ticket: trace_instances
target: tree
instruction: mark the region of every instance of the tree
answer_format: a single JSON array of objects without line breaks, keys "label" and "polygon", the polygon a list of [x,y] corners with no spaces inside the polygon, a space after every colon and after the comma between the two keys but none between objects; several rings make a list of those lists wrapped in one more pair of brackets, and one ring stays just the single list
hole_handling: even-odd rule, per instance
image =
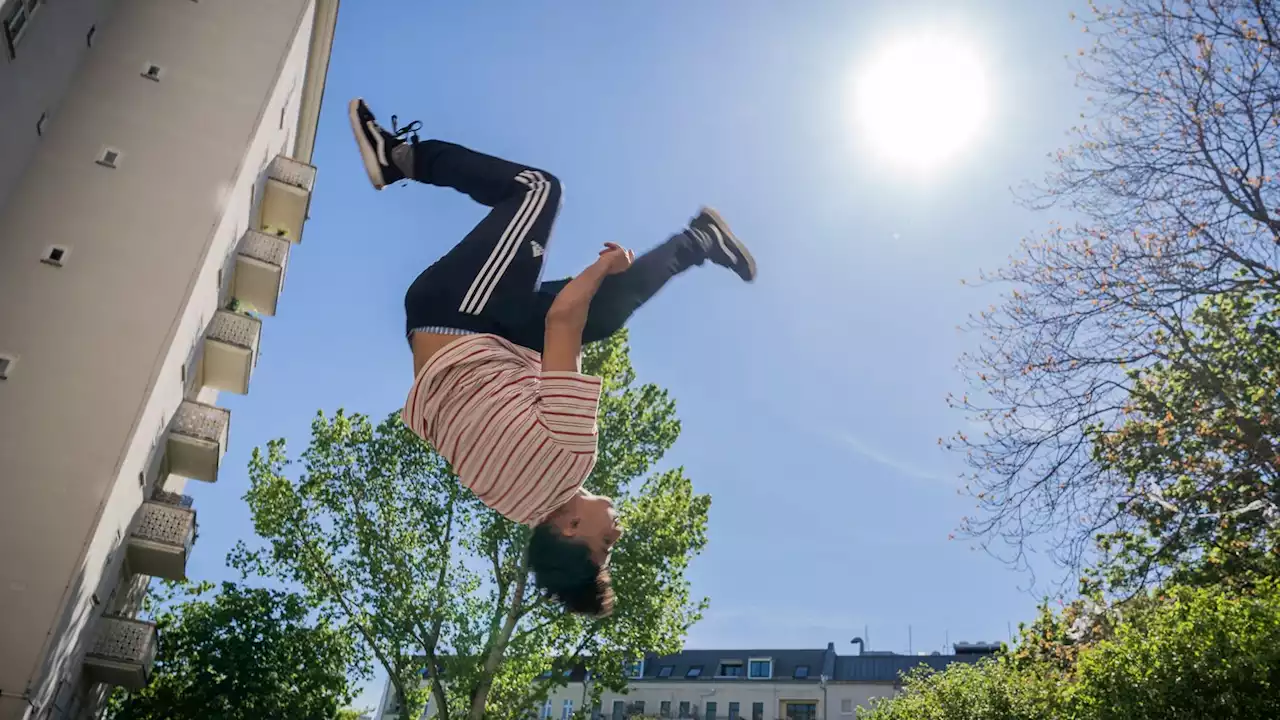
[{"label": "tree", "polygon": [[1257,575],[1280,571],[1280,346],[1278,293],[1245,294],[1233,293],[1211,297],[1191,316],[1188,333],[1177,337],[1160,331],[1152,335],[1162,359],[1143,370],[1130,370],[1131,398],[1121,412],[1123,423],[1113,432],[1099,434],[1093,451],[1097,464],[1127,480],[1126,494],[1133,498],[1124,510],[1138,521],[1135,527],[1102,536],[1101,578],[1109,589],[1130,592],[1168,580],[1198,584],[1248,582]]},{"label": "tree", "polygon": [[[591,657],[595,692],[625,687],[624,662],[648,651],[677,652],[688,627],[700,617],[707,601],[691,599],[685,572],[689,562],[705,545],[709,496],[696,494],[681,469],[667,470],[641,479],[676,440],[680,427],[667,392],[653,385],[636,385],[624,333],[586,349],[584,371],[603,377],[598,463],[586,486],[614,496],[626,531],[610,563],[617,609],[604,621],[564,615],[528,583],[527,531],[484,507],[462,486],[445,461],[392,414],[376,427],[363,415],[317,415],[310,445],[302,456],[304,472],[290,480],[284,442],[279,439],[253,454],[247,498],[263,548],[238,547],[231,562],[243,571],[299,584],[313,601],[346,624],[363,650],[388,672],[401,718],[417,717],[428,698],[438,717],[519,718],[564,682],[562,672]],[[533,682],[549,670],[550,680]]]},{"label": "tree", "polygon": [[1073,569],[1089,559],[1096,533],[1122,531],[1136,523],[1126,510],[1138,496],[1120,471],[1097,463],[1092,443],[1118,431],[1134,387],[1130,371],[1163,362],[1167,339],[1187,335],[1187,318],[1204,299],[1228,292],[1248,292],[1280,286],[1276,249],[1280,236],[1276,143],[1280,133],[1280,7],[1260,0],[1121,0],[1113,10],[1094,6],[1082,29],[1093,45],[1076,53],[1080,85],[1090,93],[1091,116],[1075,130],[1075,143],[1056,155],[1056,170],[1021,196],[1027,206],[1056,209],[1075,220],[1028,241],[1010,264],[981,280],[1012,287],[996,304],[971,320],[982,345],[962,360],[970,391],[951,401],[986,431],[979,436],[959,432],[947,445],[966,454],[973,473],[969,487],[980,508],[961,528],[996,554],[1018,564],[1043,541],[1058,561]]},{"label": "tree", "polygon": [[184,601],[162,605],[155,619],[162,638],[149,685],[137,692],[114,696],[106,716],[114,720],[202,720],[210,717],[250,720],[275,717],[284,720],[329,720],[352,698],[353,690],[346,673],[356,651],[348,636],[323,617],[316,618],[310,605],[299,594],[224,583],[212,597],[204,597],[213,587],[206,583],[184,588]]},{"label": "tree", "polygon": [[1175,586],[1096,613],[1082,610],[1083,601],[1059,614],[1044,612],[1032,626],[1023,629],[1018,648],[975,664],[954,664],[941,672],[917,671],[907,677],[902,695],[879,702],[868,717],[872,720],[1159,720],[1170,718],[1214,718],[1218,720],[1263,720],[1280,716],[1280,697],[1274,686],[1280,674],[1280,587],[1270,578],[1243,593],[1233,588]]}]

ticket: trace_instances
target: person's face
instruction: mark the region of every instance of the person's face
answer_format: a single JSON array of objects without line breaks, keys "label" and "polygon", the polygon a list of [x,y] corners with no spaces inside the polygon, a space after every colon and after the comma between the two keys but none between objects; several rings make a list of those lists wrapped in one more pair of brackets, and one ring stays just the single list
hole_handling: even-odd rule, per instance
[{"label": "person's face", "polygon": [[590,550],[592,560],[602,567],[607,566],[612,548],[621,536],[622,532],[611,498],[581,491],[567,506],[558,530],[566,537],[585,544]]}]

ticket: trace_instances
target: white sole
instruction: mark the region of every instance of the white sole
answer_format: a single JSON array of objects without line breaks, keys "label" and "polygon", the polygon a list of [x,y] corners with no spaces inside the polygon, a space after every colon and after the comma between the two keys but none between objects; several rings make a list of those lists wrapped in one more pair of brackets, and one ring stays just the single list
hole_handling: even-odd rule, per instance
[{"label": "white sole", "polygon": [[732,242],[736,251],[740,253],[747,265],[749,273],[751,279],[747,282],[753,282],[756,277],[756,264],[754,259],[750,252],[742,242],[738,239],[722,216],[715,209],[708,207],[703,207],[701,211],[712,217],[718,225],[727,235]]},{"label": "white sole", "polygon": [[351,126],[361,157],[364,167],[372,185],[377,191],[382,189],[387,185],[383,181],[383,177],[380,164],[377,157],[376,151],[368,142],[365,134],[365,130],[360,121],[357,109],[362,101],[359,97],[349,102],[349,117]]}]

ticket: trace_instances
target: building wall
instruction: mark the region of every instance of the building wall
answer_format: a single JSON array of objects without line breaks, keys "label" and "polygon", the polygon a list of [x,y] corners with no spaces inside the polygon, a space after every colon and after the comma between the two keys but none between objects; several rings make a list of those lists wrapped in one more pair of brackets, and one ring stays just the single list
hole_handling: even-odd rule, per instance
[{"label": "building wall", "polygon": [[[0,211],[4,208],[12,190],[30,161],[41,140],[36,127],[43,113],[47,124],[52,123],[61,110],[61,103],[76,71],[90,50],[89,34],[92,29],[94,44],[118,0],[44,0],[36,10],[10,58],[8,46],[0,49],[0,143]],[[10,10],[20,3],[31,0],[0,0],[0,21],[9,17]]]},{"label": "building wall", "polygon": [[[828,682],[825,693],[817,682],[799,682],[779,680],[708,680],[693,682],[678,681],[658,682],[647,680],[633,683],[626,694],[603,692],[599,709],[602,717],[611,718],[614,701],[622,701],[627,708],[638,702],[644,702],[644,716],[659,716],[662,701],[670,702],[671,717],[677,717],[681,702],[689,702],[691,707],[697,706],[699,720],[706,717],[707,701],[716,702],[715,718],[729,718],[730,702],[739,702],[739,718],[751,720],[753,703],[763,703],[765,720],[780,720],[786,717],[783,708],[786,701],[814,702],[817,706],[817,717],[826,720],[848,720],[855,717],[859,708],[868,709],[879,698],[892,697],[896,691],[893,683]],[[589,688],[581,682],[573,682],[552,692],[549,698],[551,717],[557,720],[563,717],[568,700],[570,712],[578,711],[590,702]],[[383,720],[396,718],[391,687],[388,682],[374,717]],[[434,700],[423,717],[435,717]],[[543,718],[544,709],[539,707],[536,715]]]},{"label": "building wall", "polygon": [[[145,494],[156,481],[176,490],[183,481],[160,476],[165,430],[185,393],[212,403],[215,392],[185,386],[186,364],[218,305],[237,240],[251,222],[266,162],[293,145],[314,9],[312,0],[220,0],[216,2],[157,2],[153,0],[48,0],[17,50],[38,65],[43,33],[53,35],[47,51],[83,41],[91,8],[101,11],[93,44],[58,101],[55,82],[29,92],[20,109],[45,103],[55,108],[0,213],[0,354],[17,357],[8,379],[0,382],[0,587],[0,718],[72,716],[89,698],[89,688],[78,680],[86,631],[103,610],[126,607],[139,594],[124,562],[123,542]],[[50,244],[69,248],[63,267],[44,265],[39,259]],[[0,83],[41,85],[42,80],[5,67]],[[2,130],[27,125],[5,100]],[[108,146],[121,153],[115,170],[95,164]],[[159,83],[141,76],[150,63],[163,68]],[[55,25],[54,19],[79,7],[83,14]]]}]

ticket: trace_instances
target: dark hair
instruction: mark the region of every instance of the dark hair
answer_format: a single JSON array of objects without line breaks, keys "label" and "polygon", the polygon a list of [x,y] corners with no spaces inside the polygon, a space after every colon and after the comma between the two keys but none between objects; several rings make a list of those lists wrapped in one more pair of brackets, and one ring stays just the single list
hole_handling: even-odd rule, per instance
[{"label": "dark hair", "polygon": [[569,612],[601,617],[607,617],[613,610],[613,594],[607,569],[596,564],[590,557],[590,550],[585,544],[568,539],[552,524],[544,522],[534,527],[529,548],[529,560],[536,584],[548,597],[563,604]]}]

